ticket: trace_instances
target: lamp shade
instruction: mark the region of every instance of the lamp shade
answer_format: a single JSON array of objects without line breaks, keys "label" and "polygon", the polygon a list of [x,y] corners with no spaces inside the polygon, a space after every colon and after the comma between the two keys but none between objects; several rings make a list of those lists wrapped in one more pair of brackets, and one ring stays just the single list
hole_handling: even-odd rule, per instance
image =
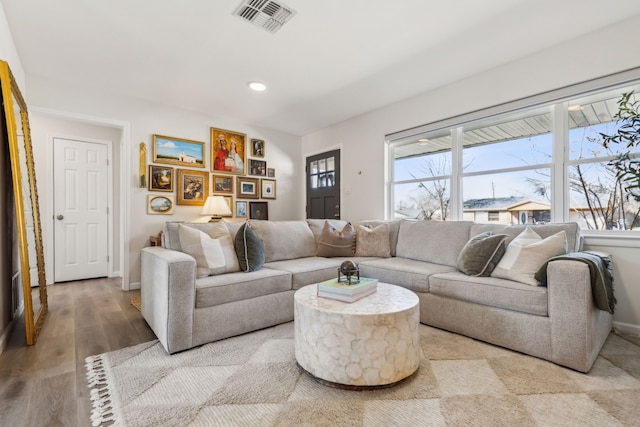
[{"label": "lamp shade", "polygon": [[232,215],[230,208],[226,200],[221,196],[209,196],[206,201],[200,214],[207,215],[211,215],[213,219],[218,219],[222,216],[228,216]]}]

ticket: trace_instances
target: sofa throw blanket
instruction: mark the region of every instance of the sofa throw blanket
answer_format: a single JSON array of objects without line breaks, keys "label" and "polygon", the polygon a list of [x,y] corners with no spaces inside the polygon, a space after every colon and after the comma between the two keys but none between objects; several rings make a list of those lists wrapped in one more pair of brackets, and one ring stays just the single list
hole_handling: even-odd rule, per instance
[{"label": "sofa throw blanket", "polygon": [[547,285],[547,266],[549,262],[556,260],[572,260],[586,263],[589,267],[592,291],[593,296],[596,307],[601,310],[613,314],[616,301],[613,288],[613,277],[611,271],[611,258],[603,254],[587,251],[573,252],[553,257],[546,261],[536,274],[536,278],[545,286]]}]

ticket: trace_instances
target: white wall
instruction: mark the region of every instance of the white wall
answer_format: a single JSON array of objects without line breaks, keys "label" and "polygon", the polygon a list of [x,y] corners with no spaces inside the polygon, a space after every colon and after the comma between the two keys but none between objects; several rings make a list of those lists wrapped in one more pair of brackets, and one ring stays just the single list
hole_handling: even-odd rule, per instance
[{"label": "white wall", "polygon": [[[541,93],[640,66],[640,57],[635,53],[640,51],[640,17],[634,17],[622,23],[537,53],[458,82],[374,111],[302,137],[302,155],[318,152],[325,146],[342,145],[345,162],[342,177],[342,217],[354,220],[385,217],[385,202],[385,135]],[[618,294],[631,301],[619,303],[614,319],[618,322],[640,325],[640,296],[637,290],[640,267],[637,263],[625,262],[622,254],[629,254],[626,248],[619,253],[621,263],[617,265],[616,285]],[[352,165],[357,158],[357,167]],[[640,242],[635,242],[636,247],[640,247]],[[616,248],[606,247],[613,252]]]},{"label": "white wall", "polygon": [[[116,95],[115,91],[98,93],[86,91],[76,87],[42,79],[28,75],[29,92],[28,103],[38,109],[52,110],[70,117],[87,118],[99,125],[100,117],[107,123],[123,123],[130,128],[123,137],[124,152],[129,164],[119,166],[122,174],[126,174],[123,195],[130,192],[129,198],[122,203],[124,207],[128,206],[125,219],[128,223],[129,236],[128,245],[124,249],[128,254],[124,261],[125,277],[134,288],[138,286],[140,278],[140,249],[149,244],[149,236],[158,234],[165,221],[191,221],[201,219],[200,207],[186,206],[176,206],[173,215],[147,215],[147,189],[138,188],[139,152],[139,142],[146,142],[148,150],[148,162],[151,163],[152,134],[164,135],[205,142],[208,171],[210,164],[210,127],[229,129],[247,134],[247,138],[265,139],[265,159],[268,167],[276,168],[277,200],[269,200],[269,218],[275,220],[302,219],[298,207],[304,203],[297,185],[303,178],[300,162],[300,137],[260,128],[226,118],[213,117]],[[40,113],[33,117],[32,126],[38,130],[38,136],[33,141],[35,151],[46,152],[48,140],[44,135],[54,133],[53,123],[42,121]],[[45,162],[36,162],[38,182],[44,182],[51,166]],[[70,135],[78,132],[76,125],[70,125],[66,130]],[[41,209],[44,213],[51,207],[41,205]],[[43,234],[45,240],[50,240],[52,235]],[[56,132],[65,130],[58,127],[59,122],[55,128]]]}]

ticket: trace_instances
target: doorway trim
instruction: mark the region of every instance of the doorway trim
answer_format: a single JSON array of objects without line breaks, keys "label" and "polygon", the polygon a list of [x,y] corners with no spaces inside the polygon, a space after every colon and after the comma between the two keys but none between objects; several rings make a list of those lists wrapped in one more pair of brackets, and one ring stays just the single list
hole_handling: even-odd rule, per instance
[{"label": "doorway trim", "polygon": [[[129,218],[131,189],[127,178],[131,175],[130,130],[131,126],[129,122],[38,107],[30,107],[31,111],[45,116],[78,122],[119,129],[121,135],[119,143],[120,153],[119,160],[120,178],[119,176],[120,204],[120,210],[110,215],[109,223],[111,227],[108,238],[111,243],[109,247],[109,271],[110,277],[122,277],[121,288],[126,291],[131,289],[129,280],[130,252],[129,248],[130,228]],[[47,141],[46,160],[48,187],[47,209],[46,216],[53,222],[53,137],[69,138],[69,135],[54,135],[48,132],[46,137]],[[120,226],[119,239],[121,246],[119,261],[120,271],[112,271],[113,249],[113,220],[117,214]],[[54,231],[50,223],[45,249],[47,277],[53,280],[53,241],[49,235]],[[110,200],[110,213],[112,210],[113,200]],[[112,163],[114,159],[111,160],[109,170],[112,171]],[[79,140],[89,140],[84,137]],[[47,283],[53,283],[49,279]]]}]

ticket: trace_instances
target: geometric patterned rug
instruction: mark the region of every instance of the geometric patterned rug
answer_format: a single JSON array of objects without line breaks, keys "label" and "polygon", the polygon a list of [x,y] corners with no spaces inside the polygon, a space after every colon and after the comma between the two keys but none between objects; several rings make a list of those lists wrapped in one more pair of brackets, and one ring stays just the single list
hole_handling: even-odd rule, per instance
[{"label": "geometric patterned rug", "polygon": [[612,332],[594,366],[587,375],[555,364],[424,325],[420,325],[422,360],[418,373],[392,388],[365,391],[337,389],[318,382],[298,367],[294,355],[294,329],[292,322],[209,344],[170,356],[157,341],[86,358],[87,374],[93,407],[92,425],[143,426],[404,426],[614,426],[640,425],[640,347]]}]

